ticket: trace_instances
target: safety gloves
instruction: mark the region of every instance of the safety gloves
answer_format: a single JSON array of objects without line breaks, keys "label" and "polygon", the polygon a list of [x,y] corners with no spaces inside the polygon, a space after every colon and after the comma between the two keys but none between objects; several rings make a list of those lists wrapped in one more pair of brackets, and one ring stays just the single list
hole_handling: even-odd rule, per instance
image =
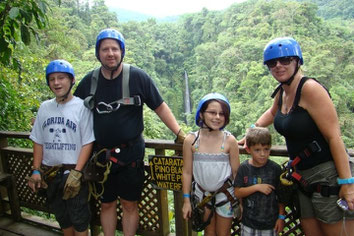
[{"label": "safety gloves", "polygon": [[183,144],[184,140],[186,136],[186,134],[182,131],[184,130],[180,129],[175,140],[175,143],[182,144]]},{"label": "safety gloves", "polygon": [[79,171],[72,169],[70,172],[64,187],[63,201],[74,197],[79,193],[81,185],[81,181],[82,173]]}]

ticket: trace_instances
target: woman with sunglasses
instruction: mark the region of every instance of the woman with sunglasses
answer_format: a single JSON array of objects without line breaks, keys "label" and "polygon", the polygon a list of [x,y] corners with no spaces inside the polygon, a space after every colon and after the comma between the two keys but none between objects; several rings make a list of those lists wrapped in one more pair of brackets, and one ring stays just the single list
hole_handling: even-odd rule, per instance
[{"label": "woman with sunglasses", "polygon": [[[306,190],[304,185],[299,185],[298,195],[300,204],[300,219],[302,228],[307,236],[320,235],[354,235],[354,180],[353,175],[354,165],[350,161],[341,137],[340,129],[337,114],[328,92],[317,80],[304,76],[300,68],[303,63],[302,53],[299,44],[292,38],[277,38],[269,42],[264,49],[264,61],[273,77],[280,83],[278,87],[274,92],[272,97],[275,97],[273,104],[256,122],[256,126],[266,127],[273,123],[276,131],[285,137],[287,147],[290,159],[294,160],[299,155],[303,157],[295,167],[297,172],[308,184]],[[338,206],[337,202],[341,197],[348,206],[345,211]],[[311,152],[306,152],[311,146],[315,145]],[[243,140],[238,143],[243,144]]]}]

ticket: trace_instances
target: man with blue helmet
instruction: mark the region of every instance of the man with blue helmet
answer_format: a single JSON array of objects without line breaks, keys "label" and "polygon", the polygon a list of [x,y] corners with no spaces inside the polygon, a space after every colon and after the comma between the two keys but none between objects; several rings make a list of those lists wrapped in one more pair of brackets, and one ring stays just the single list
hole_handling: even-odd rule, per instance
[{"label": "man with blue helmet", "polygon": [[[49,207],[54,214],[64,234],[69,235],[81,236],[88,235],[88,227],[90,220],[90,213],[88,201],[88,196],[89,192],[87,183],[81,181],[82,174],[81,172],[91,153],[94,139],[93,126],[93,116],[90,110],[85,107],[82,99],[72,95],[71,89],[75,81],[75,76],[73,68],[70,63],[64,60],[55,60],[50,62],[46,68],[46,80],[49,87],[56,97],[41,103],[30,137],[33,141],[33,171],[28,183],[31,189],[35,192],[42,188],[47,188],[46,194]],[[57,169],[52,180],[47,179],[47,170]],[[45,179],[47,183],[43,182]]]},{"label": "man with blue helmet", "polygon": [[[307,236],[316,235],[341,235],[342,229],[350,234],[354,232],[354,165],[349,159],[341,135],[338,119],[334,105],[326,88],[313,78],[305,77],[300,68],[304,61],[299,44],[292,37],[272,39],[264,48],[264,62],[272,75],[280,84],[273,94],[274,100],[273,104],[257,121],[254,125],[264,127],[273,123],[277,132],[284,136],[291,162],[291,168],[296,171],[291,180],[298,183],[299,189],[297,193],[300,204],[300,219],[303,230]],[[339,197],[348,204],[346,212],[336,205]]]},{"label": "man with blue helmet", "polygon": [[[196,231],[200,231],[204,230],[205,235],[230,235],[232,222],[234,216],[239,216],[235,210],[238,209],[238,202],[234,195],[233,181],[240,163],[238,146],[235,138],[230,132],[223,130],[229,122],[230,114],[230,104],[226,97],[218,93],[210,93],[203,97],[200,101],[197,108],[195,119],[196,123],[201,129],[188,135],[185,140],[183,147],[183,163],[182,186],[184,201],[182,210],[184,219],[190,219],[192,222],[192,229]],[[197,219],[195,212],[200,210],[202,212]],[[206,201],[207,196],[212,195],[216,193],[213,197]],[[201,202],[205,202],[205,205],[200,206]],[[199,210],[196,205],[199,205]]]},{"label": "man with blue helmet", "polygon": [[[182,138],[184,136],[173,114],[162,98],[151,78],[141,69],[122,63],[125,53],[125,41],[123,35],[115,29],[104,29],[97,35],[95,54],[101,65],[99,71],[95,70],[87,74],[79,84],[74,94],[88,101],[88,107],[92,108],[94,115],[94,129],[96,140],[95,150],[108,149],[101,158],[112,163],[107,180],[104,184],[104,191],[101,199],[101,225],[106,236],[113,236],[116,230],[117,218],[117,198],[119,197],[123,212],[122,222],[124,235],[129,236],[135,235],[138,225],[138,202],[141,196],[144,180],[144,165],[143,161],[145,146],[142,135],[144,127],[143,120],[143,107],[144,103],[159,116],[159,117],[172,132]],[[94,71],[98,72],[95,92],[90,92],[93,85]]]}]

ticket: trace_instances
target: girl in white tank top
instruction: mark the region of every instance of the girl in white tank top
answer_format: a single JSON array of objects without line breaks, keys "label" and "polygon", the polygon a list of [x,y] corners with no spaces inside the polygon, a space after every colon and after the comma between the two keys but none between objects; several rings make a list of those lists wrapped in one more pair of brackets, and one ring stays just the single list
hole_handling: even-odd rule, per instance
[{"label": "girl in white tank top", "polygon": [[[230,106],[228,101],[223,95],[216,93],[212,93],[203,97],[199,103],[196,114],[196,124],[201,128],[196,132],[190,133],[185,139],[183,147],[183,160],[184,162],[182,178],[183,182],[184,204],[182,209],[184,218],[187,219],[191,217],[192,209],[190,196],[192,192],[200,201],[205,197],[218,190],[226,181],[230,181],[230,186],[227,190],[234,199],[234,192],[233,181],[240,163],[238,145],[234,136],[230,132],[222,130],[229,123],[230,111]],[[215,199],[207,204],[209,206],[205,208],[205,215],[209,216],[214,209],[216,214],[213,214],[208,225],[204,230],[204,235],[231,235],[231,227],[234,214],[234,210],[225,193],[221,192],[216,194]]]}]

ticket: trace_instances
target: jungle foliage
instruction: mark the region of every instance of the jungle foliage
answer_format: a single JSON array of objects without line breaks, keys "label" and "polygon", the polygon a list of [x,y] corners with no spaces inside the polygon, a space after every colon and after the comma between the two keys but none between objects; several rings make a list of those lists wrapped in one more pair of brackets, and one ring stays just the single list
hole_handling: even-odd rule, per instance
[{"label": "jungle foliage", "polygon": [[[263,48],[268,41],[276,37],[285,36],[292,36],[299,42],[302,48],[304,59],[303,69],[306,75],[316,78],[329,89],[338,113],[344,141],[349,148],[354,148],[354,121],[353,117],[354,105],[354,57],[353,14],[351,2],[338,0],[333,1],[317,0],[309,1],[251,0],[235,4],[223,11],[211,11],[204,9],[200,12],[181,16],[177,22],[159,23],[154,19],[140,22],[132,21],[121,23],[117,15],[109,11],[103,0],[93,0],[90,7],[88,0],[2,0],[0,4],[0,130],[30,131],[30,118],[34,116],[41,102],[52,96],[45,82],[45,66],[53,59],[65,59],[72,63],[75,69],[76,83],[90,70],[100,65],[94,55],[95,38],[100,30],[110,27],[118,29],[126,38],[126,51],[125,62],[138,66],[148,72],[157,85],[165,100],[171,109],[186,131],[196,128],[194,124],[194,113],[196,105],[202,96],[212,91],[223,93],[229,98],[232,110],[230,123],[226,128],[240,139],[248,126],[273,103],[270,95],[276,86],[276,82],[262,63]],[[145,136],[149,138],[173,139],[171,132],[157,119],[152,111],[145,109]],[[185,71],[188,75],[192,114],[185,114],[184,109],[184,81]],[[284,144],[283,138],[278,135],[273,135],[275,144]]]}]

